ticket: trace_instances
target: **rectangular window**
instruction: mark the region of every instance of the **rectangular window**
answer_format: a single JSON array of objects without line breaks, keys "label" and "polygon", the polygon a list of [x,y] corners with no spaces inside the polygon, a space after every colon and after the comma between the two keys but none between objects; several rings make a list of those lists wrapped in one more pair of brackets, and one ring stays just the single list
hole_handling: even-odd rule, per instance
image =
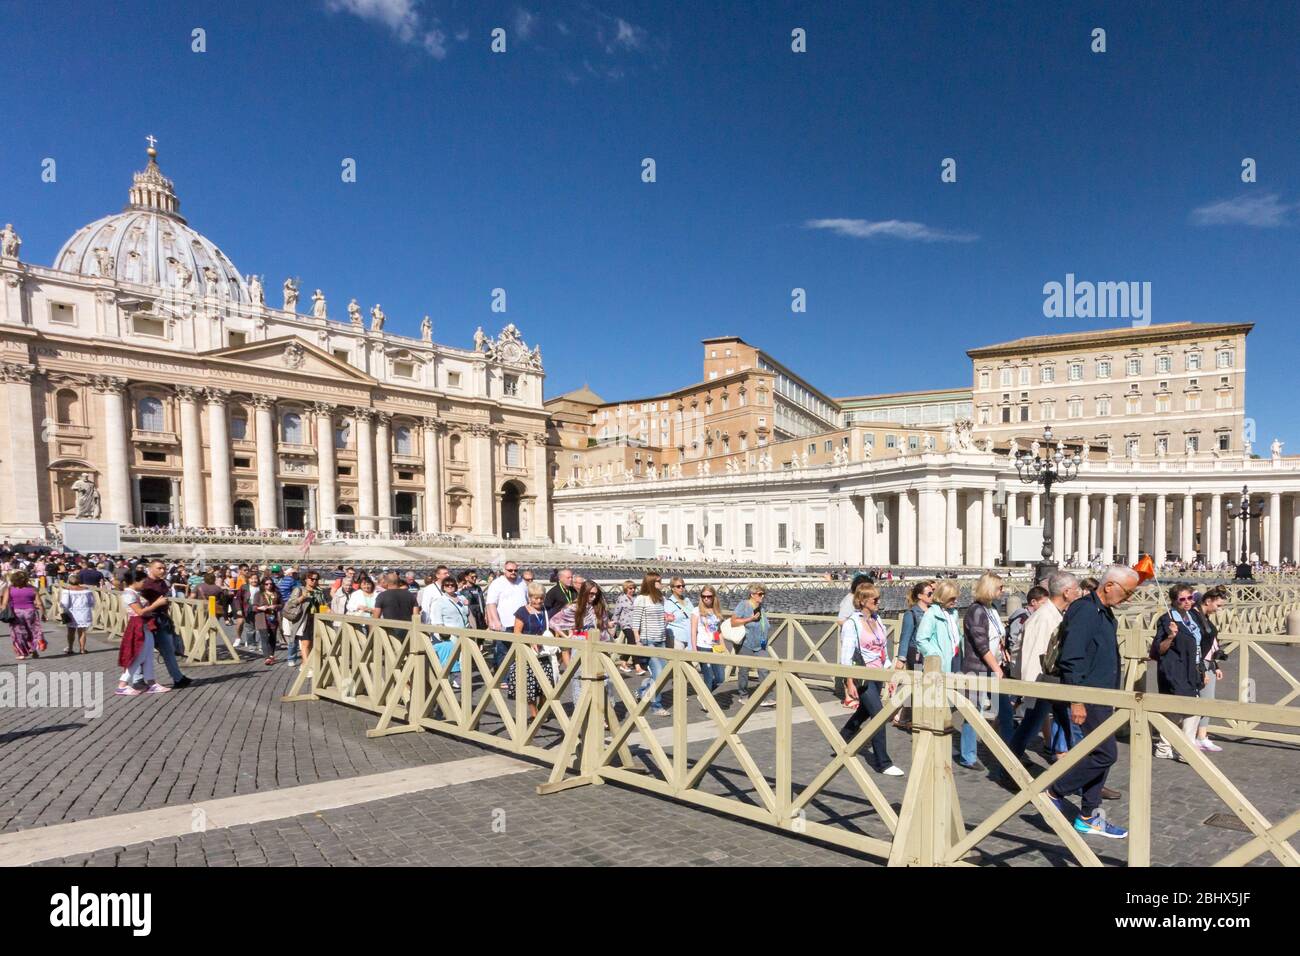
[{"label": "rectangular window", "polygon": [[1109,379],[1111,375],[1111,362],[1107,360],[1097,362],[1097,377],[1100,379]]},{"label": "rectangular window", "polygon": [[1020,422],[1026,422],[1030,420],[1029,412],[1030,412],[1028,405],[1020,407]]},{"label": "rectangular window", "polygon": [[1192,352],[1187,355],[1186,364],[1187,371],[1199,371],[1202,367],[1202,356],[1200,352]]},{"label": "rectangular window", "polygon": [[1224,392],[1222,391],[1217,393],[1216,398],[1216,407],[1222,409],[1232,407],[1232,396],[1231,392]]},{"label": "rectangular window", "polygon": [[814,549],[820,551],[825,550],[825,527],[824,523],[814,523]]},{"label": "rectangular window", "polygon": [[661,543],[664,547],[668,545],[669,526],[666,524],[661,524]]},{"label": "rectangular window", "polygon": [[1157,413],[1166,413],[1170,411],[1171,405],[1170,397],[1166,395],[1157,396]]},{"label": "rectangular window", "polygon": [[1127,366],[1129,376],[1136,376],[1140,375],[1142,370],[1140,357],[1133,357],[1128,359]]},{"label": "rectangular window", "polygon": [[233,457],[233,466],[236,468],[244,468],[246,469],[251,467],[251,459],[244,457]]},{"label": "rectangular window", "polygon": [[747,522],[744,526],[744,547],[751,550],[754,546],[753,533],[753,525]]},{"label": "rectangular window", "polygon": [[1050,421],[1055,419],[1055,406],[1054,402],[1046,402],[1041,404],[1040,420]]},{"label": "rectangular window", "polygon": [[1195,452],[1199,452],[1199,436],[1188,436],[1187,442],[1187,446],[1190,451]]},{"label": "rectangular window", "polygon": [[1050,384],[1054,383],[1054,374],[1055,370],[1053,366],[1043,366],[1040,370],[1040,384]]},{"label": "rectangular window", "polygon": [[1226,368],[1231,368],[1233,365],[1233,354],[1232,350],[1220,350],[1217,354],[1217,367],[1221,369]]},{"label": "rectangular window", "polygon": [[1136,415],[1141,413],[1141,401],[1140,397],[1134,396],[1126,397],[1126,414],[1131,415]]},{"label": "rectangular window", "polygon": [[1012,383],[1012,371],[1009,367],[1001,369],[1000,382],[1002,387],[1010,387]]},{"label": "rectangular window", "polygon": [[919,447],[919,436],[911,435],[908,438],[908,446],[909,450],[917,450]]},{"label": "rectangular window", "polygon": [[595,529],[596,535],[596,544],[602,544],[603,532],[602,526],[598,524]]},{"label": "rectangular window", "polygon": [[1031,380],[1031,371],[1030,367],[1026,365],[1021,367],[1019,370],[1019,384],[1023,386],[1025,385],[1029,385]]},{"label": "rectangular window", "polygon": [[686,527],[686,543],[687,547],[694,547],[694,526],[688,523]]},{"label": "rectangular window", "polygon": [[991,423],[991,410],[987,407],[981,407],[979,415],[980,415],[980,425],[987,425]]},{"label": "rectangular window", "polygon": [[228,346],[232,348],[245,345],[247,340],[245,332],[240,332],[232,331],[228,333]]},{"label": "rectangular window", "polygon": [[50,305],[50,321],[57,324],[76,325],[76,313],[75,306],[64,303],[52,302]]},{"label": "rectangular window", "polygon": [[1139,452],[1139,438],[1128,438],[1126,444],[1127,453],[1129,457],[1135,457]]},{"label": "rectangular window", "polygon": [[1081,363],[1071,363],[1069,366],[1069,381],[1081,381],[1083,377],[1083,367]]},{"label": "rectangular window", "polygon": [[163,321],[136,314],[132,320],[132,327],[135,334],[160,338],[166,338],[166,330]]},{"label": "rectangular window", "polygon": [[785,549],[787,546],[787,525],[784,523],[778,523],[777,528],[777,549]]},{"label": "rectangular window", "polygon": [[396,473],[398,479],[404,481],[413,481],[416,473],[407,471],[399,471]]},{"label": "rectangular window", "polygon": [[1201,406],[1201,398],[1199,394],[1193,393],[1186,396],[1186,411],[1199,411]]},{"label": "rectangular window", "polygon": [[1111,413],[1111,400],[1108,398],[1098,398],[1096,404],[1096,415],[1099,417],[1108,417]]},{"label": "rectangular window", "polygon": [[1001,410],[1001,419],[1002,423],[1011,423],[1011,411],[1010,407],[1004,406]]},{"label": "rectangular window", "polygon": [[146,462],[161,463],[166,462],[167,458],[165,453],[158,452],[144,451],[141,455],[142,460]]},{"label": "rectangular window", "polygon": [[519,377],[516,375],[505,375],[503,379],[503,392],[505,396],[517,397],[519,393]]},{"label": "rectangular window", "polygon": [[447,379],[447,387],[458,389],[461,387],[461,372],[449,371]]},{"label": "rectangular window", "polygon": [[1230,435],[1226,433],[1221,433],[1218,437],[1218,444],[1219,450],[1224,451],[1229,450],[1230,444]]},{"label": "rectangular window", "polygon": [[1168,436],[1159,436],[1156,440],[1156,449],[1158,454],[1168,454]]},{"label": "rectangular window", "polygon": [[1172,357],[1169,355],[1161,355],[1157,357],[1157,373],[1162,374],[1170,372],[1172,367]]},{"label": "rectangular window", "polygon": [[714,547],[722,547],[722,527],[721,523],[714,524]]},{"label": "rectangular window", "polygon": [[398,378],[410,379],[414,379],[414,364],[409,362],[396,361],[393,366],[394,372],[394,376]]},{"label": "rectangular window", "polygon": [[577,527],[577,543],[582,544],[584,537],[584,528],[580,523]]},{"label": "rectangular window", "polygon": [[990,375],[988,371],[981,371],[979,374],[979,388],[983,390],[990,388]]},{"label": "rectangular window", "polygon": [[1083,418],[1083,399],[1071,399],[1068,404],[1068,414],[1070,418]]},{"label": "rectangular window", "polygon": [[893,434],[887,434],[885,440],[885,448],[897,448],[897,437]]},{"label": "rectangular window", "polygon": [[808,455],[816,455],[816,442],[808,444]]},{"label": "rectangular window", "polygon": [[339,465],[337,468],[337,474],[342,477],[347,477],[352,475],[352,466],[348,465]]}]

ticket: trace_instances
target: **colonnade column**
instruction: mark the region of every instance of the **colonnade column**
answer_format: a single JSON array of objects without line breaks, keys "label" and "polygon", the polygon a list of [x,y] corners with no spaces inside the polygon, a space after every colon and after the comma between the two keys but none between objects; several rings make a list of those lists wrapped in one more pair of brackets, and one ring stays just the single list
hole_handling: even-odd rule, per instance
[{"label": "colonnade column", "polygon": [[273,401],[270,396],[256,394],[250,399],[254,407],[256,453],[258,474],[257,479],[258,494],[257,523],[259,529],[276,529],[279,525],[279,507],[277,485],[276,427]]},{"label": "colonnade column", "polygon": [[[12,513],[3,517],[7,523],[42,526],[39,490],[46,477],[37,472],[37,446],[38,438],[33,411],[32,383],[34,368],[28,365],[5,363],[2,368],[9,423],[9,443],[6,456],[13,488]],[[121,391],[116,394],[119,424],[115,433],[122,440],[121,457],[123,471],[126,463],[124,423],[121,419]],[[129,524],[129,501],[128,497],[125,519],[109,516]],[[124,476],[121,483],[126,487],[127,480]]]},{"label": "colonnade column", "polygon": [[1268,550],[1268,562],[1275,568],[1280,565],[1282,550],[1282,520],[1281,493],[1274,492],[1269,495],[1267,544]]},{"label": "colonnade column", "polygon": [[898,493],[898,549],[899,565],[917,565],[917,523],[916,508],[912,503],[909,491],[905,490]]},{"label": "colonnade column", "polygon": [[185,384],[176,387],[179,404],[182,465],[182,493],[184,526],[196,528],[206,526],[201,420],[199,404],[202,398],[202,390]]},{"label": "colonnade column", "polygon": [[[862,538],[861,542],[862,564],[867,566],[877,563],[876,550],[876,521],[874,497],[870,494],[862,495]],[[1296,528],[1300,528],[1299,521]]]},{"label": "colonnade column", "polygon": [[946,493],[946,512],[944,520],[941,526],[944,532],[946,563],[949,567],[962,565],[962,539],[958,513],[958,491],[954,488],[947,488]]},{"label": "colonnade column", "polygon": [[1083,492],[1079,497],[1079,523],[1075,530],[1075,535],[1079,541],[1079,560],[1086,564],[1092,560],[1092,503],[1088,498],[1088,492]]},{"label": "colonnade column", "polygon": [[1292,526],[1290,559],[1293,564],[1300,564],[1300,495],[1292,495]]},{"label": "colonnade column", "polygon": [[1102,554],[1102,559],[1107,565],[1115,561],[1115,524],[1116,518],[1115,499],[1112,494],[1106,494],[1103,500],[1101,544]]},{"label": "colonnade column", "polygon": [[[129,463],[128,425],[124,398],[127,381],[122,378],[102,376],[93,379],[93,386],[103,397],[103,415],[105,438],[106,486],[104,514],[106,518],[127,525],[133,524]],[[36,486],[34,480],[30,487],[34,490]],[[11,406],[14,396],[10,394]]]},{"label": "colonnade column", "polygon": [[338,502],[337,485],[337,470],[335,448],[334,405],[319,401],[313,405],[316,421],[318,487],[316,525],[319,530],[334,531],[337,527],[335,516]]},{"label": "colonnade column", "polygon": [[231,492],[231,462],[227,415],[227,403],[230,392],[224,389],[211,388],[206,390],[205,398],[207,402],[209,431],[209,450],[211,473],[211,495],[209,514],[211,525],[218,528],[233,527],[233,506]]},{"label": "colonnade column", "polygon": [[981,547],[980,564],[987,568],[993,566],[997,559],[999,541],[1001,536],[999,523],[994,513],[994,490],[986,489],[982,492],[981,517]]},{"label": "colonnade column", "polygon": [[1193,561],[1196,555],[1195,548],[1194,524],[1195,518],[1195,503],[1194,496],[1190,493],[1185,493],[1183,497],[1180,542],[1180,554],[1183,561]]},{"label": "colonnade column", "polygon": [[[392,518],[392,479],[391,434],[390,429],[391,415],[385,412],[377,412],[376,417],[375,450],[376,454],[377,494],[377,513],[380,518]],[[379,520],[378,529],[381,534],[391,534],[394,529],[392,521]]]},{"label": "colonnade column", "polygon": [[534,510],[531,535],[538,539],[549,539],[549,505],[548,446],[546,433],[532,434],[529,444],[533,452],[533,484],[535,488]]},{"label": "colonnade column", "polygon": [[372,532],[376,531],[375,512],[375,454],[372,427],[375,412],[368,408],[357,408],[354,415],[358,466],[358,510],[360,515],[368,516],[358,519],[357,530],[364,532]]},{"label": "colonnade column", "polygon": [[1066,556],[1064,536],[1065,516],[1065,501],[1063,495],[1058,494],[1053,496],[1052,520],[1053,524],[1053,543],[1054,549],[1053,560],[1063,564]]},{"label": "colonnade column", "polygon": [[1030,526],[1040,526],[1043,524],[1042,511],[1042,496],[1040,492],[1035,491],[1030,493]]},{"label": "colonnade column", "polygon": [[1136,493],[1128,495],[1127,514],[1128,554],[1128,561],[1130,565],[1136,564],[1140,556],[1140,541],[1141,519],[1140,496]]},{"label": "colonnade column", "polygon": [[923,489],[918,492],[918,565],[942,565],[945,558],[945,530],[943,520],[941,516],[944,505],[941,493],[936,489]]},{"label": "colonnade column", "polygon": [[1214,494],[1210,496],[1208,508],[1205,513],[1206,561],[1211,564],[1217,564],[1224,560],[1224,550],[1222,546],[1223,536],[1223,528],[1222,524],[1223,514],[1222,498],[1221,494]]},{"label": "colonnade column", "polygon": [[1153,558],[1156,567],[1162,567],[1165,562],[1167,552],[1166,539],[1167,530],[1166,523],[1166,495],[1157,493],[1154,504],[1154,535]]},{"label": "colonnade column", "polygon": [[424,460],[424,508],[425,512],[422,528],[426,533],[440,533],[442,529],[442,501],[439,444],[443,424],[435,418],[427,417],[422,420],[423,430]]}]

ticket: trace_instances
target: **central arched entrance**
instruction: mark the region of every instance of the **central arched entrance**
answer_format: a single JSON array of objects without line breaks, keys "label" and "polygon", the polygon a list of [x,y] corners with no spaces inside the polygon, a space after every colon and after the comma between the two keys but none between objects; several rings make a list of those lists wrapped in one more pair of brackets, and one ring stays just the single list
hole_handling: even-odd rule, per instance
[{"label": "central arched entrance", "polygon": [[340,505],[336,508],[335,517],[335,524],[337,532],[346,533],[354,533],[356,529],[355,522],[352,517],[354,513],[352,506],[348,505]]},{"label": "central arched entrance", "polygon": [[504,539],[520,539],[520,502],[524,489],[517,481],[508,481],[503,485],[501,495],[501,534]]},{"label": "central arched entrance", "polygon": [[242,499],[234,502],[234,520],[236,528],[247,530],[251,530],[255,528],[255,515],[254,508],[251,502]]}]

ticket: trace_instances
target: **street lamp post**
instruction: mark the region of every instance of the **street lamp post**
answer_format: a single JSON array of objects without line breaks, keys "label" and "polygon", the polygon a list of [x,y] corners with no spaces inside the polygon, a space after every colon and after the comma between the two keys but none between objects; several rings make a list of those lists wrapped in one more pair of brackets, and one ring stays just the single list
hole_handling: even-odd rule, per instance
[{"label": "street lamp post", "polygon": [[[1242,521],[1240,564],[1244,565],[1249,564],[1249,521],[1262,515],[1265,509],[1262,505],[1258,510],[1251,510],[1250,497],[1248,486],[1243,486],[1241,498],[1239,503],[1229,503],[1228,508],[1229,519]],[[1236,505],[1236,512],[1232,509]]]},{"label": "street lamp post", "polygon": [[1040,560],[1035,567],[1035,581],[1041,583],[1058,568],[1052,557],[1054,552],[1054,517],[1052,487],[1059,482],[1067,482],[1077,477],[1080,458],[1071,450],[1066,450],[1062,442],[1054,438],[1050,424],[1044,428],[1042,446],[1037,442],[1032,443],[1031,450],[1017,450],[1013,460],[1021,482],[1027,484],[1041,484],[1044,491],[1044,501],[1043,542]]}]

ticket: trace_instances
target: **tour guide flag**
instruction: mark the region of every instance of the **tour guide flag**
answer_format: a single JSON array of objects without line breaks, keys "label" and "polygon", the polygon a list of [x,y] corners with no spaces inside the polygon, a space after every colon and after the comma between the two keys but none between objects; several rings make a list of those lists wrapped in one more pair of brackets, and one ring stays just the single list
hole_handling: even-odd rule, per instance
[{"label": "tour guide flag", "polygon": [[1142,554],[1133,569],[1138,573],[1139,579],[1139,584],[1155,578],[1154,562],[1150,555]]}]

